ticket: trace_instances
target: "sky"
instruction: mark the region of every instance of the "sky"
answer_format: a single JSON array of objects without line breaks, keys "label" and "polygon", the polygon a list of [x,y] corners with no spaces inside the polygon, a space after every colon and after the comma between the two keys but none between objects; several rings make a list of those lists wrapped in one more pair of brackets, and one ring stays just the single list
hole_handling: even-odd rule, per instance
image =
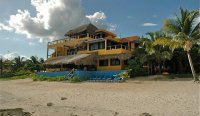
[{"label": "sky", "polygon": [[[173,18],[175,13],[179,14],[179,9],[181,5],[184,9],[195,10],[200,8],[199,0],[0,0],[0,57],[7,59],[11,59],[19,55],[25,57],[36,56],[46,58],[47,44],[48,41],[51,41],[64,38],[64,34],[69,30],[77,27],[84,24],[91,23],[100,28],[106,29],[113,32],[117,34],[118,37],[124,37],[131,36],[135,35],[140,36],[144,35],[148,32],[152,32],[160,30],[164,24],[164,20],[169,18]],[[197,20],[200,21],[200,16]]]}]

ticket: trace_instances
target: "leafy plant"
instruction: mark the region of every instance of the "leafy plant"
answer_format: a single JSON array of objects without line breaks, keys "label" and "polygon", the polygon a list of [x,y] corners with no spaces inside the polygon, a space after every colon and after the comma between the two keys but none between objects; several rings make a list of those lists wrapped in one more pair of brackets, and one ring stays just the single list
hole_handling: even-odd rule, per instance
[{"label": "leafy plant", "polygon": [[71,77],[70,82],[74,83],[78,82],[82,82],[81,81],[79,78],[79,77],[76,76],[72,78]]},{"label": "leafy plant", "polygon": [[34,76],[32,77],[33,81],[64,81],[67,79],[63,76],[52,77],[44,76]]},{"label": "leafy plant", "polygon": [[127,80],[130,79],[130,72],[133,70],[131,69],[128,70],[118,74],[119,77],[123,78],[123,80]]}]

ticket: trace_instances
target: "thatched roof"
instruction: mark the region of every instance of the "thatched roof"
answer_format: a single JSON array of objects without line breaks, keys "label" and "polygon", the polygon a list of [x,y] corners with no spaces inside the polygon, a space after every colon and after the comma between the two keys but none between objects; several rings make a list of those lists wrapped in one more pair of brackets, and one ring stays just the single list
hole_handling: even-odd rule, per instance
[{"label": "thatched roof", "polygon": [[96,58],[93,58],[97,55],[93,54],[78,54],[74,55],[71,55],[59,57],[53,60],[49,60],[48,62],[48,59],[45,63],[45,65],[50,65],[65,64],[71,64],[82,65],[80,64],[87,65],[96,65],[96,62],[93,60]]},{"label": "thatched roof", "polygon": [[89,24],[83,25],[74,29],[71,30],[66,33],[65,36],[75,35],[80,34],[86,31],[86,32],[90,34],[95,35],[95,32],[98,28],[92,24],[91,23]]},{"label": "thatched roof", "polygon": [[126,60],[131,58],[133,56],[131,54],[127,54],[123,53],[124,54],[116,54],[104,55],[100,55],[96,58],[99,60],[108,59],[115,59],[118,58],[116,59]]},{"label": "thatched roof", "polygon": [[95,31],[97,32],[95,33],[101,32],[108,33],[106,34],[113,36],[111,37],[116,37],[117,35],[111,32],[104,29],[99,29]]}]

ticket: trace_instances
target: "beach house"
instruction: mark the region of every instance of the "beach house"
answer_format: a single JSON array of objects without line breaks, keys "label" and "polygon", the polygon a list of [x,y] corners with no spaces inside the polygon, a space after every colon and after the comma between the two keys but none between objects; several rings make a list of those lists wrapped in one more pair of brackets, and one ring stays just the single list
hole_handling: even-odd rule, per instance
[{"label": "beach house", "polygon": [[45,67],[47,71],[60,71],[69,70],[73,68],[75,68],[81,70],[89,71],[98,70],[122,70],[126,68],[129,59],[133,57],[135,48],[138,46],[138,42],[139,38],[138,36],[134,36],[122,38],[118,38],[115,34],[107,30],[102,29],[98,29],[97,27],[92,24],[87,24],[76,28],[69,31],[65,34],[65,38],[49,42],[48,41],[47,50],[47,59],[45,63]]}]

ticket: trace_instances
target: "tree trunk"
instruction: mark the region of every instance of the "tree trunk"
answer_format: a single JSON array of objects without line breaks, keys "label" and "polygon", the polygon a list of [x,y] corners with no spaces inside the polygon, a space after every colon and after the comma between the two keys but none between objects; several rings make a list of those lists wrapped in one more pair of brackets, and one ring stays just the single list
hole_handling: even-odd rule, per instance
[{"label": "tree trunk", "polygon": [[3,61],[4,60],[0,59],[0,78],[2,76],[3,70]]},{"label": "tree trunk", "polygon": [[181,73],[183,72],[183,67],[182,60],[180,58],[178,61],[178,72]]},{"label": "tree trunk", "polygon": [[3,71],[3,67],[1,65],[0,72],[0,78],[2,75]]},{"label": "tree trunk", "polygon": [[188,59],[192,73],[194,80],[195,81],[199,81],[199,78],[198,78],[194,69],[194,68],[191,57],[189,52],[187,52]]}]

